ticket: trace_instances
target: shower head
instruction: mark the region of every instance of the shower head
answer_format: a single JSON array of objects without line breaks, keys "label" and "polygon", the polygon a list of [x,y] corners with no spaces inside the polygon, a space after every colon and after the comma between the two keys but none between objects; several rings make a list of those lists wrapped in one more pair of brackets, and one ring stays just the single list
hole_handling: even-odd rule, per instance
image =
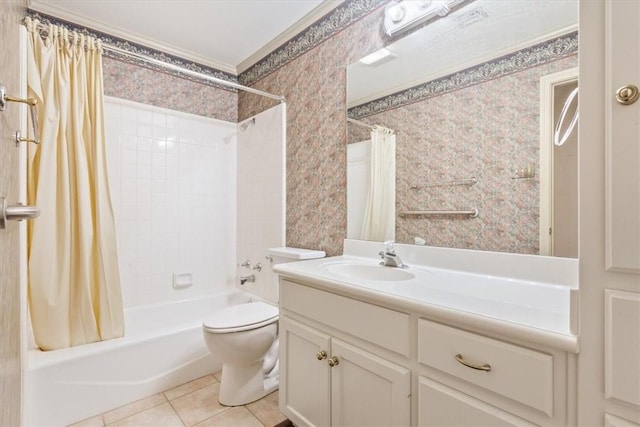
[{"label": "shower head", "polygon": [[241,125],[240,124],[240,128],[242,131],[246,131],[248,127],[255,124],[255,117],[245,122]]}]

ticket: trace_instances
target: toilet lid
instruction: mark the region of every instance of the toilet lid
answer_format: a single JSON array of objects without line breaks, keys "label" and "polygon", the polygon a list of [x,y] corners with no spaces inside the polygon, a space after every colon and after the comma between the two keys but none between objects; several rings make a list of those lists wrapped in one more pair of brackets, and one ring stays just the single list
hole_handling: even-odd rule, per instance
[{"label": "toilet lid", "polygon": [[213,332],[217,331],[222,332],[234,332],[256,328],[268,324],[272,323],[277,320],[279,311],[277,307],[261,302],[252,302],[232,306],[225,308],[206,318],[203,323],[203,327]]}]

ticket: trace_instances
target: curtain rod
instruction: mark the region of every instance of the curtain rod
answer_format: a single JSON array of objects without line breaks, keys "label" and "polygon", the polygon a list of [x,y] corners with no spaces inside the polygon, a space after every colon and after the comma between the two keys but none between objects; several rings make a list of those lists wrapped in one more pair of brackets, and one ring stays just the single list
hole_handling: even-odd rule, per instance
[{"label": "curtain rod", "polygon": [[379,125],[371,125],[361,121],[351,118],[347,117],[347,122],[349,122],[357,125],[360,126],[368,128],[372,130],[376,129],[376,128],[385,132],[390,135],[394,134],[397,132],[395,130]]},{"label": "curtain rod", "polygon": [[374,126],[358,120],[350,118],[347,118],[347,121],[354,124],[364,127],[366,127],[370,129],[374,129]]},{"label": "curtain rod", "polygon": [[[230,87],[251,93],[280,101],[282,103],[286,102],[285,96],[276,95],[262,91],[236,83],[225,80],[202,73],[190,70],[186,68],[140,54],[123,49],[106,43],[102,43],[103,49],[122,55],[137,59],[185,74],[212,82],[221,85]],[[48,26],[40,24],[36,27],[40,31],[48,31]]]}]

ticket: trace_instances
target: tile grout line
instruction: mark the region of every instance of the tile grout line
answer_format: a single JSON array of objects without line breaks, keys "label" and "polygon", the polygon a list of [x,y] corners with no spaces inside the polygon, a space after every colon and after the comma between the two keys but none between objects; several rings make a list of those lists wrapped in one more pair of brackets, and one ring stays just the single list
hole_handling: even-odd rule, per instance
[{"label": "tile grout line", "polygon": [[184,427],[188,427],[188,425],[180,415],[172,403],[172,401],[171,400],[167,400],[172,410],[176,415]]},{"label": "tile grout line", "polygon": [[[170,405],[175,414],[177,415],[184,427],[191,427],[180,415],[176,409],[172,402],[176,400],[189,394],[191,394],[203,389],[213,384],[219,384],[220,382],[215,376],[214,374],[209,374],[214,378],[215,382],[198,388],[189,392],[176,397],[172,399],[167,399],[167,401]],[[220,415],[232,407],[226,407],[225,405],[224,410],[212,416],[199,421],[192,425],[196,425]],[[203,378],[207,376],[207,375],[200,377]],[[195,381],[199,379],[193,380]]]},{"label": "tile grout line", "polygon": [[[188,424],[186,420],[180,415],[173,402],[189,394],[197,392],[213,384],[219,384],[220,380],[216,378],[215,373],[206,375],[197,379],[175,387],[150,395],[139,400],[147,399],[157,395],[161,396],[162,401],[140,410],[133,412],[122,418],[115,419],[108,425],[105,415],[112,411],[123,408],[136,402],[135,401],[130,403],[98,415],[101,422],[101,427],[108,427],[123,421],[129,418],[135,417],[144,412],[165,404],[169,403],[171,409],[174,415],[176,415],[183,427],[191,427],[212,419],[225,413],[234,407],[221,405],[224,409],[216,414],[192,424]],[[187,393],[182,394],[170,399],[166,393],[176,388],[203,378],[209,375],[213,377],[213,383],[204,385],[192,390]],[[257,421],[261,425],[265,427],[275,427],[268,425],[248,405],[238,405],[247,410],[251,417]]]},{"label": "tile grout line", "polygon": [[[103,421],[103,426],[108,427],[119,422],[132,417],[148,410],[154,408],[170,401],[166,397],[163,392],[157,393],[155,394],[160,394],[165,400],[164,402],[161,402],[155,405],[150,406],[144,409],[134,413],[130,414],[123,418],[118,419],[107,425],[104,418],[104,414],[110,412],[110,411],[100,414]],[[114,408],[114,410],[130,405],[135,402],[135,401],[127,405],[124,405],[118,408]],[[143,400],[153,396],[153,394],[146,397],[138,400]],[[173,410],[173,405],[172,408]]]},{"label": "tile grout line", "polygon": [[[253,412],[249,406],[249,404],[245,405],[243,405],[252,416],[257,419],[259,423],[263,425],[265,427],[271,427],[269,426],[268,426]],[[252,403],[254,402],[249,402]]]}]

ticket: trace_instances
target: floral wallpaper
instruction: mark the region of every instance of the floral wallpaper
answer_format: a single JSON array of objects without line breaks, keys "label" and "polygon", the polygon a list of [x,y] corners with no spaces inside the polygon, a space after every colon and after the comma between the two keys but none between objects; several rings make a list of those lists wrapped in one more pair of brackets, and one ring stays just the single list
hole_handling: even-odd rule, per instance
[{"label": "floral wallpaper", "polygon": [[143,66],[103,56],[104,91],[106,95],[168,109],[231,122],[237,122],[237,110],[238,96],[237,92],[232,91],[186,79],[182,77],[147,68]]},{"label": "floral wallpaper", "polygon": [[[287,100],[287,207],[286,245],[295,247],[320,249],[326,251],[328,256],[341,255],[343,241],[346,236],[346,155],[347,129],[345,117],[346,113],[346,67],[359,58],[383,46],[386,41],[381,28],[383,8],[379,7],[371,13],[309,50],[283,65],[274,68],[251,86],[261,90],[285,96]],[[270,106],[274,102],[246,93],[239,93],[239,119],[243,120]],[[239,81],[245,81],[242,74]]]}]

